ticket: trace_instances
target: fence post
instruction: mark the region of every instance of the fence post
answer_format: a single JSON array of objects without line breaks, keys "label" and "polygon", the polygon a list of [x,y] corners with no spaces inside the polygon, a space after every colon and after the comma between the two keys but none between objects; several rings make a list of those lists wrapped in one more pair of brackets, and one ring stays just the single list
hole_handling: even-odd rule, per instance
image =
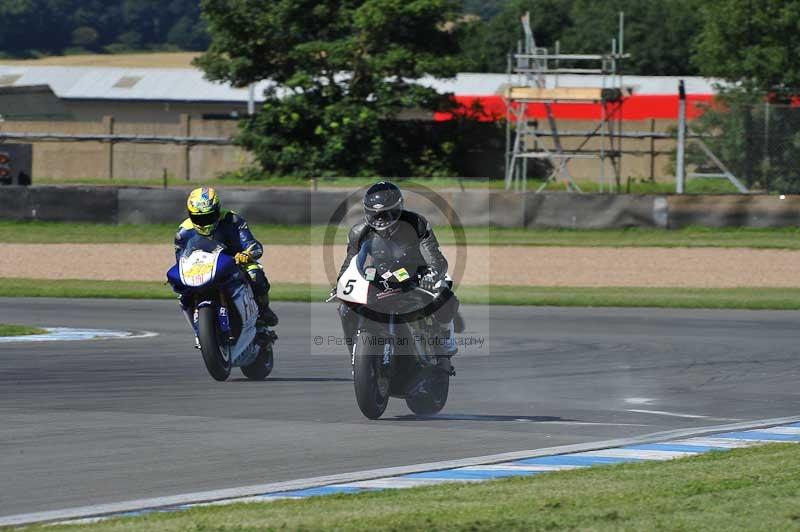
[{"label": "fence post", "polygon": [[[182,162],[181,167],[182,178],[189,182],[190,178],[190,160],[191,144],[187,141],[182,151]],[[180,115],[180,126],[181,134],[188,138],[191,136],[191,116],[185,113]]]},{"label": "fence post", "polygon": [[650,141],[650,181],[655,183],[655,119],[650,119],[650,134],[651,132]]},{"label": "fence post", "polygon": [[678,135],[676,181],[676,191],[679,195],[684,193],[685,169],[685,143],[686,121],[686,106],[684,80],[680,80],[679,85],[679,102],[678,125]]},{"label": "fence post", "polygon": [[[107,164],[107,176],[110,180],[114,178],[114,144],[113,140],[109,140],[106,152]],[[105,130],[108,135],[114,135],[114,116],[103,116],[103,125]]]}]

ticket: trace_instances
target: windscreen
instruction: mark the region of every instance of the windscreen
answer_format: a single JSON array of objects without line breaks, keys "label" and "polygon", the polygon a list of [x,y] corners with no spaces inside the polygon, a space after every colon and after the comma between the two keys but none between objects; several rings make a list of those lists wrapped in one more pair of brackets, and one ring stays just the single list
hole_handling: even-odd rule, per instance
[{"label": "windscreen", "polygon": [[409,274],[415,274],[418,266],[403,246],[389,239],[378,237],[363,241],[357,259],[357,267],[360,273],[366,277],[366,270],[369,268],[375,268],[376,279],[386,272],[393,272],[401,268],[405,268]]},{"label": "windscreen", "polygon": [[195,251],[200,250],[209,253],[215,252],[218,248],[223,247],[221,243],[215,240],[197,235],[194,235],[188,242],[182,254],[185,257],[190,255]]}]

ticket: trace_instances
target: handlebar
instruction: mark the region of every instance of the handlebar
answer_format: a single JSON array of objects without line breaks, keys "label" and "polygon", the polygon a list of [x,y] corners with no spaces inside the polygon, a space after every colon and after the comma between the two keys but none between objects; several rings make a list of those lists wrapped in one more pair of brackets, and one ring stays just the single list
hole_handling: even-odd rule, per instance
[{"label": "handlebar", "polygon": [[418,287],[414,287],[414,291],[419,291],[433,298],[439,297],[438,296],[438,294],[421,288],[417,286]]}]

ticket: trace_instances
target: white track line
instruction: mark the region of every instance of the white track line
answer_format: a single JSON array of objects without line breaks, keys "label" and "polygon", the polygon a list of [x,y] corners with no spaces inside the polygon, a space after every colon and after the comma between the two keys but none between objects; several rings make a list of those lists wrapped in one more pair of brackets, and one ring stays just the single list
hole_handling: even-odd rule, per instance
[{"label": "white track line", "polygon": [[60,327],[44,327],[46,333],[29,335],[0,337],[0,343],[39,342],[68,341],[76,341],[118,339],[137,339],[153,337],[158,335],[157,333],[148,331],[121,331],[101,329],[84,329]]},{"label": "white track line", "polygon": [[664,411],[653,410],[635,409],[627,409],[628,412],[640,413],[665,416],[695,419],[704,419],[724,421],[738,421],[737,419],[725,418],[717,418],[709,416],[692,414],[687,414]]},{"label": "white track line", "polygon": [[800,427],[773,427],[771,428],[762,429],[758,432],[763,432],[768,433],[786,435],[796,435],[800,434]]},{"label": "white track line", "polygon": [[717,438],[710,437],[708,438],[692,438],[681,440],[679,440],[669,443],[682,444],[704,446],[725,448],[727,449],[748,447],[756,444],[757,443],[750,440],[737,440]]},{"label": "white track line", "polygon": [[617,458],[631,458],[645,460],[666,460],[696,455],[698,452],[674,451],[648,450],[624,449],[608,449],[604,450],[591,451],[577,454],[577,456],[587,456]]},{"label": "white track line", "polygon": [[467,471],[472,470],[477,471],[508,470],[524,472],[547,472],[577,469],[583,468],[588,466],[576,465],[552,465],[548,464],[534,465],[523,465],[511,463],[501,463],[497,464],[476,466],[469,466],[460,469]]}]

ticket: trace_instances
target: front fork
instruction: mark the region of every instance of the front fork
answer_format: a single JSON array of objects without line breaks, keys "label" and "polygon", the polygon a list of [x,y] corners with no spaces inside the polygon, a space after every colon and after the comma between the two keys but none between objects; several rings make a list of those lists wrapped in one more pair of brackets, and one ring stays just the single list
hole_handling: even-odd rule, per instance
[{"label": "front fork", "polygon": [[[385,368],[391,367],[394,342],[396,337],[396,324],[394,319],[394,315],[391,314],[388,325],[388,336],[391,340],[384,344],[383,354],[381,364]],[[361,341],[365,341],[359,333],[365,329],[363,327],[364,317],[359,315],[359,322],[356,330],[357,332],[350,350],[351,358],[351,368],[354,367],[355,360],[356,342]]]},{"label": "front fork", "polygon": [[229,345],[234,343],[235,339],[232,334],[229,312],[225,302],[224,294],[220,294],[220,303],[207,299],[199,300],[195,305],[193,313],[193,321],[192,325],[196,335],[198,331],[198,312],[200,308],[211,306],[217,306],[217,322],[219,329],[221,339],[227,340]]}]

